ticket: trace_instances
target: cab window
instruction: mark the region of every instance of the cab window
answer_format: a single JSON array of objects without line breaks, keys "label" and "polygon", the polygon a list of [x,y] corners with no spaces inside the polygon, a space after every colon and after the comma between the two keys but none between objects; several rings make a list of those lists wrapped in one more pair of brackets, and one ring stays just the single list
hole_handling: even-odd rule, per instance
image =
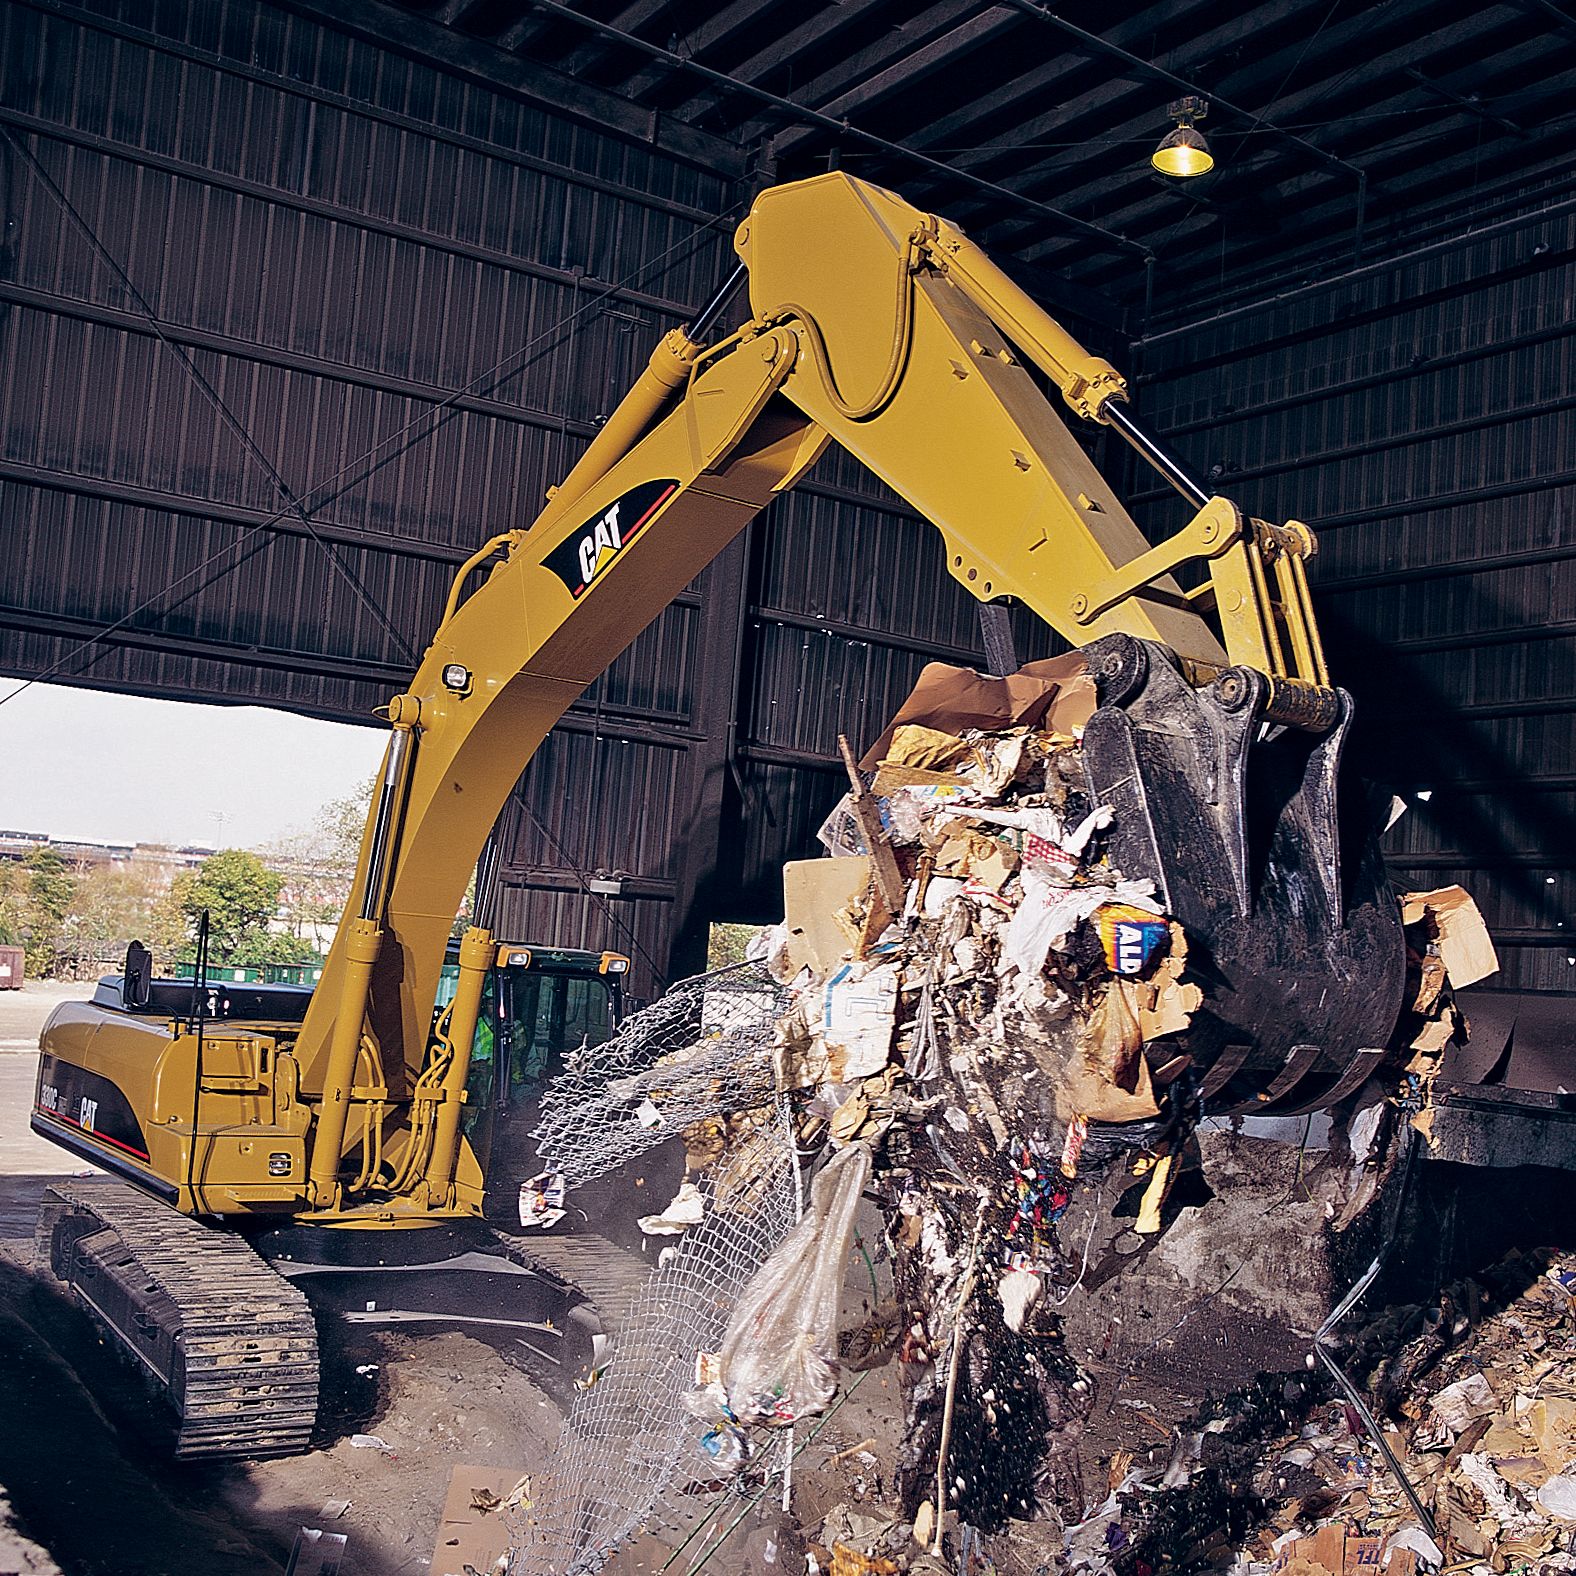
[{"label": "cab window", "polygon": [[614,1033],[611,995],[604,980],[594,976],[528,975],[511,979],[509,1084],[511,1096],[523,1092],[560,1070],[566,1055],[584,1043],[601,1044]]}]

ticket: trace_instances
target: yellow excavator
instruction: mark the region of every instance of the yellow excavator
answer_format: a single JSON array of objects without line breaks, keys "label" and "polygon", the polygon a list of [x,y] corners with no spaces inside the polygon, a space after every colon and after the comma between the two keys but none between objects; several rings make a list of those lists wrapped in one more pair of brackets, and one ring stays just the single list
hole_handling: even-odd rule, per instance
[{"label": "yellow excavator", "polygon": [[[451,927],[471,871],[520,772],[567,706],[742,528],[836,440],[939,529],[948,572],[982,603],[1018,600],[1084,653],[1100,697],[1082,749],[1093,800],[1116,809],[1110,853],[1127,876],[1148,877],[1189,936],[1189,960],[1207,994],[1184,1043],[1212,1109],[1301,1110],[1340,1100],[1371,1073],[1398,1015],[1404,963],[1398,912],[1356,796],[1335,794],[1351,700],[1328,680],[1304,570],[1315,543],[1306,525],[1263,523],[1202,488],[1133,418],[1122,374],[1083,348],[957,228],[868,183],[837,173],[764,191],[735,235],[740,268],[688,329],[674,330],[532,524],[486,541],[460,569],[418,673],[386,706],[389,736],[349,905],[318,984],[297,1021],[245,1009],[206,1015],[138,986],[58,1011],[46,1027],[34,1129],[113,1170],[125,1186],[61,1185],[46,1204],[39,1237],[57,1272],[93,1307],[112,1276],[122,1312],[112,1330],[184,1409],[183,1454],[257,1453],[304,1448],[315,1403],[316,1353],[293,1265],[429,1261],[460,1248],[487,1210],[486,1158],[466,1133],[478,1017],[499,950],[490,931],[473,925],[459,942],[453,995],[434,1021]],[[1042,390],[1046,382],[1077,418],[1118,432],[1186,498],[1192,516],[1177,534],[1151,546]],[[749,284],[749,320],[710,339],[744,271]]]}]

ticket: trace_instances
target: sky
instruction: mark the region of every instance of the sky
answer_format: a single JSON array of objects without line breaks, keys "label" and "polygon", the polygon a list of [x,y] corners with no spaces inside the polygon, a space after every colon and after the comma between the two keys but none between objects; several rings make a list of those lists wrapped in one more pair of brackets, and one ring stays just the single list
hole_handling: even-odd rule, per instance
[{"label": "sky", "polygon": [[37,682],[16,693],[15,682],[0,677],[0,829],[44,833],[57,840],[258,848],[310,827],[322,805],[364,788],[376,771],[386,739],[385,729],[326,722],[266,708],[203,706]]}]

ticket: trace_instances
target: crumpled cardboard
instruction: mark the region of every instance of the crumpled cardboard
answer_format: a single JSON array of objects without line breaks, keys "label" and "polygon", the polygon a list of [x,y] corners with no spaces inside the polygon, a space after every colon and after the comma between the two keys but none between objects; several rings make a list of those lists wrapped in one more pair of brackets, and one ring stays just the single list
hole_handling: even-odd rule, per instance
[{"label": "crumpled cardboard", "polygon": [[903,724],[894,727],[883,761],[884,765],[937,771],[956,762],[967,753],[968,745],[953,733],[918,724]]},{"label": "crumpled cardboard", "polygon": [[855,903],[863,900],[870,884],[870,861],[867,855],[806,860],[786,864],[783,869],[785,925],[787,930],[786,952],[791,975],[808,966],[816,974],[831,972],[859,943],[861,933],[850,912]]},{"label": "crumpled cardboard", "polygon": [[993,891],[1000,891],[1009,877],[1018,868],[1019,858],[1015,851],[993,838],[961,829],[947,836],[935,850],[933,868],[937,874],[979,881]]},{"label": "crumpled cardboard", "polygon": [[1402,900],[1403,924],[1414,925],[1431,913],[1438,935],[1438,950],[1451,984],[1458,989],[1466,987],[1497,971],[1499,966],[1497,955],[1484,920],[1472,897],[1460,886],[1405,894]]},{"label": "crumpled cardboard", "polygon": [[881,763],[871,784],[871,791],[878,796],[888,796],[903,788],[924,788],[943,795],[961,793],[963,785],[955,773],[938,771],[893,763],[889,760]]},{"label": "crumpled cardboard", "polygon": [[526,1481],[518,1470],[463,1465],[453,1468],[430,1565],[431,1576],[464,1576],[467,1568],[488,1576],[507,1552],[511,1540],[506,1510],[517,1489],[527,1493]]},{"label": "crumpled cardboard", "polygon": [[1069,735],[1086,724],[1096,708],[1095,687],[1082,654],[1070,654],[1027,664],[1005,679],[985,676],[970,669],[939,663],[926,664],[915,686],[882,735],[860,761],[863,768],[871,771],[888,755],[895,732],[904,724],[918,724],[945,734],[958,735],[970,729],[998,730],[1024,725]]},{"label": "crumpled cardboard", "polygon": [[1381,1576],[1411,1576],[1416,1569],[1416,1556],[1409,1549],[1386,1550],[1384,1538],[1349,1533],[1344,1526],[1337,1524],[1320,1528],[1308,1536],[1297,1538],[1281,1548],[1272,1566],[1275,1576]]}]

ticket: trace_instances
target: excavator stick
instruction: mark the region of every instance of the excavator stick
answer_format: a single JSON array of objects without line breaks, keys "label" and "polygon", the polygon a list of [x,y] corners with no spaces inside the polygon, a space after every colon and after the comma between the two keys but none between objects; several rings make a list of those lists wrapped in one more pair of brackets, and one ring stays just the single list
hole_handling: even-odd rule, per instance
[{"label": "excavator stick", "polygon": [[1206,983],[1204,1008],[1195,1014],[1185,1040],[1207,1107],[1214,1112],[1293,1113],[1331,1105],[1350,1094],[1376,1069],[1397,1020],[1404,958],[1399,913],[1377,848],[1377,826],[1357,782],[1346,782],[1345,804],[1337,791],[1341,752],[1351,717],[1350,697],[1336,689],[1339,717],[1328,730],[1312,731],[1266,721],[1266,676],[1249,668],[1227,668],[1207,687],[1186,683],[1165,647],[1117,634],[1084,648],[1100,703],[1084,732],[1083,758],[1091,795],[1116,813],[1107,849],[1125,876],[1151,879],[1163,906],[1187,931],[1189,969]]}]

